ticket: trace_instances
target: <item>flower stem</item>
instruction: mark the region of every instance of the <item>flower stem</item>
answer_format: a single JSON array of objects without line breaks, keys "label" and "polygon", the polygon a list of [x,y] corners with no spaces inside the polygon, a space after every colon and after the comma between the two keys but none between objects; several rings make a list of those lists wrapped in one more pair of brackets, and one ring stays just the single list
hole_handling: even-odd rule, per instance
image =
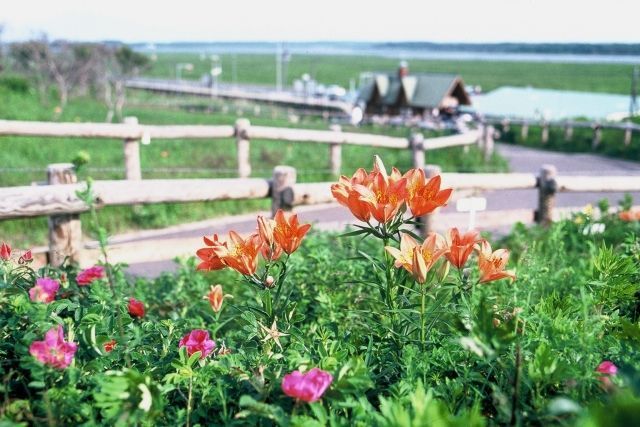
[{"label": "flower stem", "polygon": [[192,396],[193,380],[193,376],[190,376],[189,379],[188,397],[187,408],[186,423],[186,427],[190,427],[190,419],[192,408]]},{"label": "flower stem", "polygon": [[262,300],[263,304],[264,311],[267,313],[268,318],[266,319],[267,323],[274,321],[273,316],[273,305],[271,291],[265,288]]},{"label": "flower stem", "polygon": [[53,413],[50,400],[48,394],[51,386],[50,385],[49,376],[47,372],[46,377],[46,389],[43,394],[45,406],[47,414],[47,422],[50,427],[56,427],[56,422]]},{"label": "flower stem", "polygon": [[[108,258],[107,243],[108,244],[106,230],[100,226],[100,224],[94,200],[91,184],[88,185],[87,192],[87,196],[85,202],[89,205],[91,221],[91,225],[99,243],[100,250],[105,262],[107,280],[112,293],[113,299],[116,304],[119,300],[115,286],[115,281],[113,277],[113,270]],[[127,367],[131,368],[131,360],[129,355],[129,351],[126,351],[125,335],[121,310],[118,308],[116,311],[116,322],[118,327],[118,331],[120,339],[120,344],[125,348],[124,355],[125,362]]]},{"label": "flower stem", "polygon": [[426,329],[425,316],[426,298],[426,294],[425,287],[424,284],[421,288],[421,309],[420,313],[421,319],[421,331],[420,335],[422,351],[426,350],[425,349],[426,339]]}]

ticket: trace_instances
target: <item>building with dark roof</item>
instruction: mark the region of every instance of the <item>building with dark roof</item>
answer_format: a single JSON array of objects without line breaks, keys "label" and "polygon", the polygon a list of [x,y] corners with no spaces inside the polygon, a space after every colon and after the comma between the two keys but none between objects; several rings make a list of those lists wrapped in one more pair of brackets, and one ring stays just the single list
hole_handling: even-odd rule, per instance
[{"label": "building with dark roof", "polygon": [[362,86],[358,96],[358,103],[365,106],[365,114],[383,114],[394,115],[410,113],[423,115],[434,110],[443,111],[451,111],[462,105],[471,105],[470,98],[465,89],[462,79],[458,75],[450,74],[423,73],[409,74],[406,64],[402,64],[396,74],[380,73],[373,73]]}]

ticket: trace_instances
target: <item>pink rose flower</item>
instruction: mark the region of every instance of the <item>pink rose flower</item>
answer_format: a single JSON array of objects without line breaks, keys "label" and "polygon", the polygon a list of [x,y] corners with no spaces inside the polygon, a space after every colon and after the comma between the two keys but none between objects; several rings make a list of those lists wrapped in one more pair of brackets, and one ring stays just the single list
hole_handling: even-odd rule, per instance
[{"label": "pink rose flower", "polygon": [[59,282],[53,279],[46,277],[42,278],[38,278],[35,285],[29,291],[30,299],[35,302],[49,303],[53,301],[60,286]]},{"label": "pink rose flower", "polygon": [[79,286],[85,286],[91,284],[95,280],[100,279],[104,277],[104,267],[100,266],[94,266],[81,271],[77,276],[76,280]]},{"label": "pink rose flower", "polygon": [[208,331],[199,329],[195,329],[181,339],[179,343],[179,348],[186,347],[188,356],[190,356],[194,353],[200,351],[201,353],[200,359],[204,358],[212,352],[216,346],[215,342],[211,340]]},{"label": "pink rose flower", "polygon": [[288,396],[310,403],[319,400],[333,381],[333,376],[327,372],[317,368],[314,368],[304,374],[297,370],[284,376],[281,386],[284,393]]},{"label": "pink rose flower", "polygon": [[610,378],[611,377],[616,375],[618,370],[617,366],[613,362],[609,361],[602,361],[598,366],[596,370],[600,375],[598,379],[605,390],[609,391],[613,390],[614,386]]},{"label": "pink rose flower", "polygon": [[58,369],[65,369],[71,362],[77,349],[77,344],[72,342],[64,342],[64,334],[62,326],[58,325],[47,332],[43,341],[34,341],[31,345],[29,349],[30,354],[45,365],[49,365]]},{"label": "pink rose flower", "polygon": [[599,365],[596,370],[599,373],[607,375],[616,375],[618,370],[617,366],[612,362],[610,361],[604,361],[599,364]]}]

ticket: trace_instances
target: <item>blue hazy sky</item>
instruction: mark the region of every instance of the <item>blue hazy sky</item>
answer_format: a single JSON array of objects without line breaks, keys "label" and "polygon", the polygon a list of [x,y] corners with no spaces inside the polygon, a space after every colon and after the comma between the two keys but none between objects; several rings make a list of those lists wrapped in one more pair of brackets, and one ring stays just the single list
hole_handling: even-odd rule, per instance
[{"label": "blue hazy sky", "polygon": [[613,42],[640,43],[640,0],[400,0],[323,0],[317,1],[295,0],[153,0],[0,0],[0,21],[5,27],[3,40],[16,40],[34,37],[43,32],[51,37],[76,40],[171,41],[311,41],[315,40],[386,41],[414,40],[444,42]]}]

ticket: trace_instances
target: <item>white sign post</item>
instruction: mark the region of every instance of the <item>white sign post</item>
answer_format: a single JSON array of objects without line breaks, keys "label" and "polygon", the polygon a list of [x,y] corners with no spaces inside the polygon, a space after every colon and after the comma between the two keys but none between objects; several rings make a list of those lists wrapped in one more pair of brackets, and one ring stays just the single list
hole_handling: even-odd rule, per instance
[{"label": "white sign post", "polygon": [[475,227],[476,212],[486,210],[487,202],[486,198],[482,197],[473,197],[469,198],[462,198],[457,200],[456,204],[456,208],[458,212],[469,212],[469,217],[468,230],[474,229]]}]

